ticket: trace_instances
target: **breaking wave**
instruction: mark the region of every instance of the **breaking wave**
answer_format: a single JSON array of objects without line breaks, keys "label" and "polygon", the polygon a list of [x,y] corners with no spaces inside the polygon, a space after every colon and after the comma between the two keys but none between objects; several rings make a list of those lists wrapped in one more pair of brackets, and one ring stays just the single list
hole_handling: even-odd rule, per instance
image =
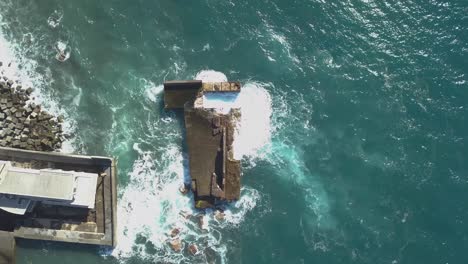
[{"label": "breaking wave", "polygon": [[[204,95],[203,100],[204,107],[216,109],[218,112],[226,114],[233,108],[241,108],[241,118],[237,128],[237,132],[233,146],[234,150],[234,157],[238,159],[255,157],[260,154],[261,149],[270,142],[272,130],[271,122],[272,108],[272,102],[271,97],[267,90],[268,84],[256,82],[247,82],[242,87],[240,94],[232,93],[208,93]],[[227,77],[223,73],[210,70],[198,72],[196,79],[204,81],[219,82],[227,81]]]},{"label": "breaking wave", "polygon": [[202,70],[196,74],[195,80],[200,80],[206,82],[224,82],[228,81],[228,79],[226,75],[224,73],[212,70]]},{"label": "breaking wave", "polygon": [[[134,144],[133,149],[138,153],[139,157],[129,175],[129,184],[121,191],[118,203],[118,217],[119,221],[117,233],[118,244],[116,248],[110,252],[102,252],[104,256],[112,256],[123,262],[136,257],[143,260],[174,263],[179,263],[185,261],[201,263],[208,263],[214,261],[224,263],[226,259],[226,241],[223,240],[221,231],[226,228],[232,228],[240,224],[247,213],[255,207],[260,198],[259,191],[247,187],[243,187],[240,200],[229,206],[225,212],[225,221],[218,221],[210,210],[205,212],[196,210],[193,206],[192,196],[180,194],[179,188],[185,179],[184,162],[184,155],[179,146],[171,144],[163,149],[156,149],[155,152],[161,153],[162,157],[155,158],[152,151],[143,151],[138,144]],[[181,232],[177,236],[182,242],[183,247],[181,252],[174,252],[170,247],[171,231],[176,228]],[[188,253],[188,246],[192,244],[197,244],[200,253],[194,256]],[[198,217],[203,217],[204,225],[200,227]]]},{"label": "breaking wave", "polygon": [[[119,192],[118,211],[118,243],[116,248],[110,252],[103,252],[103,256],[113,256],[121,262],[125,262],[135,258],[149,261],[175,263],[187,262],[192,263],[227,263],[227,249],[232,246],[232,241],[223,238],[224,231],[237,228],[244,220],[247,213],[254,209],[262,198],[260,192],[245,185],[241,190],[241,197],[237,202],[227,205],[224,209],[225,216],[223,220],[217,219],[214,212],[210,210],[201,211],[194,208],[192,195],[183,195],[179,190],[182,184],[187,181],[188,173],[187,157],[178,143],[169,143],[164,146],[151,149],[144,149],[143,144],[135,143],[132,149],[139,154],[129,174],[129,181],[126,187]],[[254,156],[256,151],[269,141],[270,135],[269,117],[271,113],[271,102],[269,94],[261,83],[246,83],[243,90],[238,99],[243,112],[241,123],[245,129],[240,129],[236,140],[237,154],[244,156]],[[196,78],[208,81],[223,81],[228,80],[224,74],[213,71],[201,71]],[[153,103],[157,102],[162,94],[162,86],[150,85],[145,91],[145,96]],[[169,244],[172,238],[171,231],[175,229],[180,230],[177,236],[182,242],[182,250],[175,253]],[[193,255],[188,252],[188,248],[192,243],[198,246],[199,254]],[[176,122],[173,117],[166,117],[165,124]],[[203,218],[203,225],[200,225],[199,217]]]}]

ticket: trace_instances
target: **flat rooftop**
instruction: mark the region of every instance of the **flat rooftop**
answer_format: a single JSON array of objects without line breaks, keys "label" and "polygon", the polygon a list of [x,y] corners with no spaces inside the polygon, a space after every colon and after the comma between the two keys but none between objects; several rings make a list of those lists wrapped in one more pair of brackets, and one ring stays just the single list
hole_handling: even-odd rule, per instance
[{"label": "flat rooftop", "polygon": [[21,196],[45,199],[54,199],[71,201],[73,197],[74,180],[73,173],[56,171],[44,169],[42,170],[27,169],[14,167],[11,166],[11,162],[5,161],[0,161],[0,169],[3,165],[2,173],[3,177],[0,178],[0,193]]},{"label": "flat rooftop", "polygon": [[[20,175],[29,185],[33,181],[42,186],[51,186],[63,190],[54,191],[53,195],[45,190],[32,190],[22,191],[22,194],[68,198],[70,181],[62,178],[71,178],[63,174],[72,174],[74,178],[72,188],[82,185],[84,192],[71,191],[75,194],[69,204],[65,205],[59,200],[35,201],[35,205],[32,211],[28,211],[23,215],[16,215],[0,209],[0,231],[10,233],[14,238],[19,238],[89,244],[107,246],[115,246],[117,242],[115,235],[117,214],[116,210],[117,198],[116,186],[117,182],[115,163],[114,159],[105,157],[73,155],[58,153],[32,151],[0,147],[0,160],[11,162],[11,167],[23,172],[30,172],[29,176]],[[6,184],[2,190],[8,192],[15,188],[21,188],[17,183],[10,183],[8,177],[4,177],[1,184]],[[94,208],[80,207],[73,207],[72,202],[92,203]],[[35,173],[36,178],[44,176],[48,179],[37,180],[29,178]],[[64,187],[51,182],[57,179]],[[92,194],[92,201],[86,200],[90,198]],[[9,198],[8,194],[3,196]]]}]

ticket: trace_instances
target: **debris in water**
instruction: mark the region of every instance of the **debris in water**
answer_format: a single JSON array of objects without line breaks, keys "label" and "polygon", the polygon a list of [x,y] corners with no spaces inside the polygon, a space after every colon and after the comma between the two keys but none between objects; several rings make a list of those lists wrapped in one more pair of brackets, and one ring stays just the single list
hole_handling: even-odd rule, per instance
[{"label": "debris in water", "polygon": [[173,229],[172,230],[170,236],[174,238],[175,237],[179,235],[180,234],[180,230],[179,228],[175,228]]},{"label": "debris in water", "polygon": [[182,243],[180,239],[176,238],[176,239],[171,240],[170,239],[169,244],[174,251],[176,252],[180,252],[182,248]]},{"label": "debris in water", "polygon": [[57,44],[56,48],[57,50],[56,59],[61,62],[65,62],[70,56],[70,51],[67,51],[67,45],[64,43],[59,41]]},{"label": "debris in water", "polygon": [[220,222],[223,221],[224,221],[225,217],[225,213],[220,210],[216,210],[214,214],[215,219]]},{"label": "debris in water", "polygon": [[193,255],[199,254],[198,253],[199,251],[197,245],[193,244],[192,243],[189,247],[189,252]]}]

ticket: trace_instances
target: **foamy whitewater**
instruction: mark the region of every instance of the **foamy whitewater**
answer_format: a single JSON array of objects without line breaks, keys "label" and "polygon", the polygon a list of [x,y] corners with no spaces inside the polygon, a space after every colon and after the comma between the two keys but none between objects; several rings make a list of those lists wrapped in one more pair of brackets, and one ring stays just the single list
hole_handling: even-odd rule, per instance
[{"label": "foamy whitewater", "polygon": [[[269,94],[262,83],[254,82],[248,82],[242,86],[240,93],[205,93],[203,97],[203,107],[216,109],[218,113],[227,114],[232,108],[237,108],[241,109],[241,119],[238,124],[233,146],[234,152],[234,156],[237,160],[246,157],[254,158],[265,145],[270,141],[272,128],[270,118],[272,114],[272,102]],[[195,79],[210,82],[223,82],[227,81],[227,77],[222,73],[214,71],[203,71],[198,73]]]},{"label": "foamy whitewater", "polygon": [[[0,58],[3,70],[26,86],[29,79],[36,99],[49,112],[58,114],[63,107],[66,122],[77,124],[72,131],[77,141],[67,150],[77,153],[112,156],[118,159],[118,247],[112,251],[101,250],[105,258],[97,256],[95,247],[39,241],[21,241],[18,245],[18,263],[76,264],[87,263],[251,263],[260,264],[293,263],[355,263],[364,264],[387,263],[467,263],[466,237],[468,208],[464,202],[468,191],[468,147],[468,77],[467,1],[333,1],[313,0],[285,1],[62,1],[0,0]],[[243,108],[234,143],[235,156],[242,161],[243,185],[240,200],[226,207],[226,222],[218,223],[208,210],[205,214],[205,231],[199,228],[195,217],[188,219],[180,215],[199,214],[192,206],[192,197],[180,194],[179,187],[188,179],[183,111],[165,111],[162,81],[196,78],[208,81],[240,80],[243,90],[235,97],[206,94],[205,105],[223,113],[233,108]],[[172,227],[180,227],[184,250],[175,254],[166,243]],[[71,58],[62,63],[55,59],[58,41]],[[202,254],[191,256],[187,251],[189,243],[197,243]]]},{"label": "foamy whitewater", "polygon": [[[196,217],[186,218],[190,215],[194,216],[204,213],[193,208],[193,197],[189,195],[182,195],[179,190],[180,186],[188,180],[188,165],[181,146],[171,144],[161,149],[155,149],[154,152],[163,153],[161,158],[155,159],[150,151],[143,151],[136,142],[133,147],[139,156],[138,160],[134,163],[129,184],[121,190],[118,206],[118,245],[110,254],[122,261],[135,256],[148,260],[179,263],[183,260],[194,262],[209,262],[205,255],[190,256],[183,250],[179,253],[174,253],[168,244],[171,229],[177,228],[181,231],[179,237],[184,243],[185,249],[189,244],[196,243],[202,253],[207,247],[216,252],[217,257],[222,263],[226,263],[226,253],[227,241],[222,238],[220,230],[228,228],[237,228],[242,222],[246,213],[253,209],[261,197],[258,191],[247,186],[242,187],[240,200],[227,206],[225,212],[225,221],[219,222],[215,219],[211,210],[206,210],[204,216],[205,224],[203,229],[199,229]],[[208,98],[207,103],[218,109],[229,109],[234,106],[242,109],[242,117],[235,141],[236,153],[236,158],[255,158],[260,149],[268,143],[271,135],[270,127],[271,101],[269,94],[259,83],[247,83],[236,98]],[[222,73],[214,71],[200,71],[195,78],[204,81],[227,81],[226,76]],[[162,86],[150,84],[145,94],[151,102],[157,102],[158,98],[162,96]],[[175,122],[174,118],[167,118],[161,123]],[[110,253],[104,251],[104,256]]]}]

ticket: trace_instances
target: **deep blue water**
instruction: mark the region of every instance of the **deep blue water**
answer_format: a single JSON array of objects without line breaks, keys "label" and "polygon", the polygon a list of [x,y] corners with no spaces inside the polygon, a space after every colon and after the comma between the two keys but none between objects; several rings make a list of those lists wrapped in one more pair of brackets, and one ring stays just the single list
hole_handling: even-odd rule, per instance
[{"label": "deep blue water", "polygon": [[[119,159],[119,246],[115,250],[47,242],[21,241],[18,252],[19,263],[373,263],[468,263],[468,144],[468,4],[467,0],[385,1],[258,0],[238,1],[207,0],[193,1],[170,0],[148,1],[107,0],[103,1],[1,0],[1,60],[12,60],[20,75],[35,85],[37,98],[52,111],[66,116],[73,139],[63,151],[114,156]],[[163,110],[161,86],[164,80],[193,79],[200,71],[221,71],[231,80],[240,80],[245,86],[247,115],[252,118],[244,161],[242,199],[230,207],[228,222],[218,224],[208,213],[209,231],[201,231],[193,223],[181,221],[179,210],[193,211],[190,198],[180,195],[176,190],[184,178],[183,119],[179,114]],[[194,257],[186,253],[175,254],[166,246],[167,233],[174,225],[182,228],[184,242],[199,244],[203,253]],[[55,60],[55,47],[59,41],[67,45],[71,57],[64,64]]]}]

